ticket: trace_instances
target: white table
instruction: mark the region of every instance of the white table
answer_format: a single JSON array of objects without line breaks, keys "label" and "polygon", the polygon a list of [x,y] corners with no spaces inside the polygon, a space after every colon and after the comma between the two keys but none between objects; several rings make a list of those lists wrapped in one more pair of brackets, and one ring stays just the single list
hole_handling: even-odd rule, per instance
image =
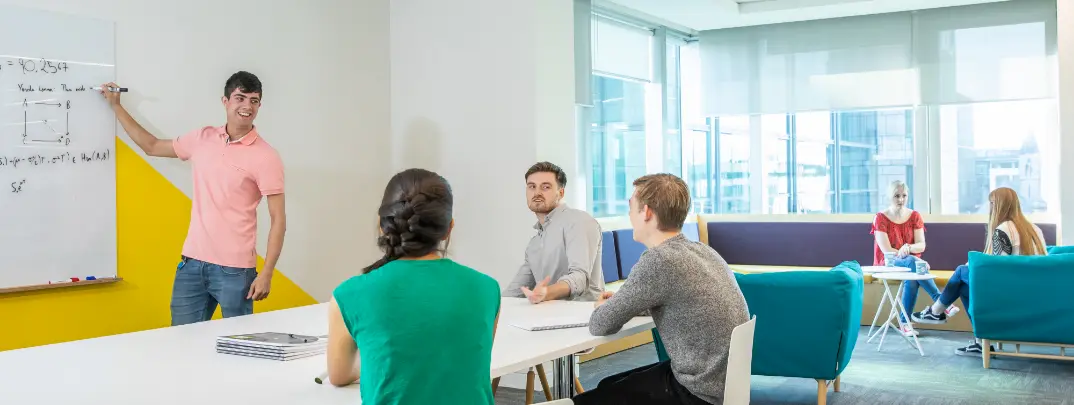
[{"label": "white table", "polygon": [[[256,404],[260,405],[333,404],[361,404],[358,385],[340,388],[315,383],[312,379],[325,370],[324,355],[284,362],[215,353],[216,336],[267,331],[320,335],[327,334],[327,304],[308,306],[200,323],[9,351],[0,352],[0,404],[36,405],[41,404],[120,405],[132,404]],[[559,397],[572,397],[574,387],[573,354],[609,342],[653,328],[652,318],[636,317],[617,334],[605,337],[591,336],[586,328],[530,332],[508,325],[511,319],[561,311],[592,311],[592,303],[552,302],[533,306],[523,299],[504,298],[492,356],[490,379],[553,360],[565,367],[554,369]]]},{"label": "white table", "polygon": [[[910,324],[909,318],[904,322],[900,316],[900,312],[908,314],[912,313],[902,305],[901,300],[904,290],[904,281],[919,281],[935,279],[935,274],[921,274],[908,271],[904,272],[890,272],[874,273],[873,277],[882,281],[884,285],[884,292],[868,334],[869,338],[867,342],[871,343],[877,334],[881,336],[877,351],[881,350],[887,331],[893,329],[902,336],[910,345],[918,350],[920,355],[924,356],[920,343]],[[873,328],[883,308],[885,300],[890,302],[891,310],[887,319],[881,327],[874,333]],[[897,281],[899,286],[897,292],[893,295],[888,281]],[[901,334],[901,327],[910,327],[912,339]],[[892,323],[893,318],[896,323]]]},{"label": "white table", "polygon": [[909,272],[914,270],[906,267],[890,266],[860,266],[864,274],[888,273],[891,272]]}]

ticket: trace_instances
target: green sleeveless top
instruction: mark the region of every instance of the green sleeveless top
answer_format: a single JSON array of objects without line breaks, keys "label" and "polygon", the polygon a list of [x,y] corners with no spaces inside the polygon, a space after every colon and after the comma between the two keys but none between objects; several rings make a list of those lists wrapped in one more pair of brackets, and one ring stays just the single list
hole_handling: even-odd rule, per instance
[{"label": "green sleeveless top", "polygon": [[333,293],[347,327],[359,350],[361,368],[359,381],[362,402],[367,404],[390,405],[446,403],[494,405],[490,374],[494,324],[500,308],[499,286],[494,278],[448,259],[432,260],[395,260],[367,274],[352,277],[337,287]]}]

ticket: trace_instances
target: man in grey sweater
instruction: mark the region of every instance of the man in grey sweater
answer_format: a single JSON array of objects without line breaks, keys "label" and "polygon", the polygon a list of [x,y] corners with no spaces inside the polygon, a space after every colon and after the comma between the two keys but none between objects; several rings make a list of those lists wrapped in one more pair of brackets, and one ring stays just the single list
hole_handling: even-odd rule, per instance
[{"label": "man in grey sweater", "polygon": [[630,201],[630,219],[634,232],[634,239],[648,247],[617,293],[605,292],[597,302],[589,324],[590,332],[596,336],[617,333],[632,318],[647,312],[652,315],[671,361],[647,366],[609,377],[601,381],[597,387],[574,398],[574,404],[722,404],[730,339],[733,329],[749,320],[747,305],[731,271],[720,255],[707,245],[686,239],[680,232],[690,207],[690,195],[686,185],[680,178],[667,174],[643,176],[634,182],[635,192]]}]

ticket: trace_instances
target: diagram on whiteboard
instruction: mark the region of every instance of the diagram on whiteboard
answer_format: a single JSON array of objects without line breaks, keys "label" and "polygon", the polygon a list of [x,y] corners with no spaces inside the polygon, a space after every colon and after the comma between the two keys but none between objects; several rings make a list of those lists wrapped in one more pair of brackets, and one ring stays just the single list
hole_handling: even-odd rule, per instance
[{"label": "diagram on whiteboard", "polygon": [[89,87],[82,85],[76,86],[63,81],[70,68],[67,62],[44,59],[18,58],[10,58],[0,62],[0,74],[7,73],[16,81],[17,89],[9,89],[22,96],[22,144],[26,145],[37,144],[42,145],[67,146],[71,144],[71,125],[72,101],[70,97],[64,97],[70,93],[85,93]]},{"label": "diagram on whiteboard", "polygon": [[[54,99],[36,100],[24,99],[23,104],[24,111],[22,141],[25,144],[40,143],[64,146],[70,145],[70,128],[71,100],[64,101]],[[65,108],[61,110],[53,107]]]}]

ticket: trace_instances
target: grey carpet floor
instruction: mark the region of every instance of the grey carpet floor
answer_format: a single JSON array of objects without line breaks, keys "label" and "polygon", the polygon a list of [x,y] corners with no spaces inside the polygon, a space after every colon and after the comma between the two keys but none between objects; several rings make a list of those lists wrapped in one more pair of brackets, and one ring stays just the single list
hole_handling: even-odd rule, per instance
[{"label": "grey carpet floor", "polygon": [[[921,330],[919,338],[926,356],[921,355],[898,335],[889,331],[881,351],[877,351],[879,337],[871,343],[866,343],[867,326],[861,330],[850,364],[841,377],[841,392],[835,393],[829,389],[828,404],[835,405],[859,404],[967,405],[1009,405],[1018,404],[1051,405],[1074,405],[1074,361],[1063,361],[1001,357],[992,358],[991,369],[983,369],[981,358],[956,356],[954,350],[969,343],[972,336],[967,333]],[[816,404],[816,381],[806,379],[754,376],[751,380],[751,404],[774,405]],[[594,387],[604,377],[656,362],[654,346],[649,344],[581,364],[581,381],[584,387]],[[523,390],[500,388],[496,396],[497,404],[524,404]],[[1058,354],[1058,349],[1022,346],[1024,352]],[[538,386],[535,401],[539,403],[545,400]],[[793,336],[788,336],[787,344],[794,344]]]}]

